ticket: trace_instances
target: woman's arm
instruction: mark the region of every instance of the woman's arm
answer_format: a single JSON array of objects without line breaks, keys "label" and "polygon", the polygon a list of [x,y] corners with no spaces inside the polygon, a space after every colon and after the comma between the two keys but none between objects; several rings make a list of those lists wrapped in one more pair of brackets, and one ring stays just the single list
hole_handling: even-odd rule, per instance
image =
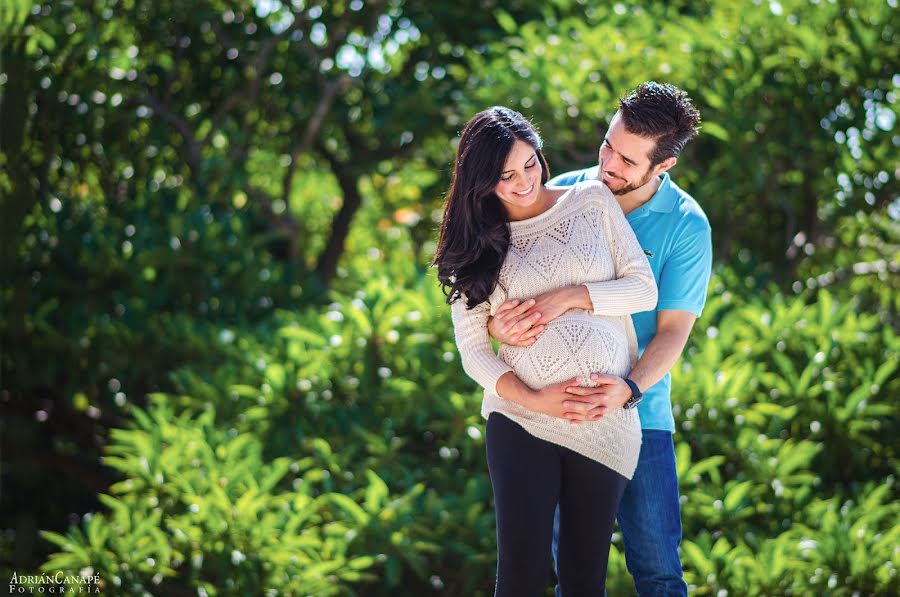
[{"label": "woman's arm", "polygon": [[604,227],[615,268],[615,279],[601,282],[590,282],[585,284],[589,294],[594,314],[613,316],[629,315],[634,313],[651,310],[656,307],[658,296],[657,287],[648,260],[622,210],[612,193],[601,182],[597,184],[600,193]]},{"label": "woman's arm", "polygon": [[504,374],[514,370],[500,359],[494,351],[487,329],[490,307],[487,300],[471,309],[466,309],[466,296],[462,296],[450,306],[455,333],[455,339],[460,355],[464,371],[480,385],[490,392],[497,394],[497,381]]},{"label": "woman's arm", "polygon": [[565,407],[563,403],[573,398],[565,391],[568,386],[577,385],[577,380],[571,380],[536,390],[529,387],[515,375],[513,369],[495,354],[487,330],[487,320],[489,316],[489,304],[485,302],[470,310],[466,308],[464,297],[453,303],[451,309],[456,341],[464,370],[469,376],[490,392],[535,412],[539,412],[560,418],[566,418],[566,412],[573,416],[577,409]]}]

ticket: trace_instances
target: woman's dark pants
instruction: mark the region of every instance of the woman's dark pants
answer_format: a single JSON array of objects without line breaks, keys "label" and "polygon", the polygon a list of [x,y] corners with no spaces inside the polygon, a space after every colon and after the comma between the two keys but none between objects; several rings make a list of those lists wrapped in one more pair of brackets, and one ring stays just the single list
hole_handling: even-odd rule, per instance
[{"label": "woman's dark pants", "polygon": [[487,459],[494,495],[497,525],[498,563],[495,597],[538,597],[543,595],[549,580],[554,514],[558,502],[560,511],[558,581],[565,597],[602,596],[604,590],[611,536],[619,502],[628,480],[611,469],[572,450],[535,437],[504,415],[494,412],[489,415],[486,436]]}]

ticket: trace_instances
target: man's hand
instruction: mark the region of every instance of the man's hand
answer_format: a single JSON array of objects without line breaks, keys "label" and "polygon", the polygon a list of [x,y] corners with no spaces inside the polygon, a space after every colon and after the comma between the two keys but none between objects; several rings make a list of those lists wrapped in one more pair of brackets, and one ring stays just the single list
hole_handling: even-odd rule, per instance
[{"label": "man's hand", "polygon": [[[581,381],[577,378],[548,386],[533,392],[526,407],[533,411],[568,420],[575,425],[586,421],[570,404],[578,403],[579,399],[567,391]],[[581,406],[586,407],[587,403]]]},{"label": "man's hand", "polygon": [[567,388],[566,392],[571,396],[571,400],[564,402],[563,406],[567,411],[565,416],[571,420],[588,421],[595,421],[617,408],[622,408],[632,394],[631,390],[621,377],[612,375],[593,373],[590,377],[591,382],[599,384],[595,387],[584,387],[577,385],[581,381],[576,378],[576,383]]}]

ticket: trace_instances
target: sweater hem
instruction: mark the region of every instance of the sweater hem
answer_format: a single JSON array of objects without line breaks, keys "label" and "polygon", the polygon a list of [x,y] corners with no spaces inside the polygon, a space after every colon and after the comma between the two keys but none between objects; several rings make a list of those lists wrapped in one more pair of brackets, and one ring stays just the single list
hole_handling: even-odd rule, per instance
[{"label": "sweater hem", "polygon": [[605,445],[570,436],[560,435],[558,430],[548,429],[539,423],[524,418],[514,413],[507,412],[494,408],[482,410],[482,415],[486,420],[492,412],[496,412],[512,420],[533,436],[556,445],[567,448],[589,459],[608,467],[628,480],[632,479],[637,465],[642,439],[642,433],[639,426],[633,429],[617,428],[621,441],[620,445],[624,444],[624,453],[617,453],[611,450],[604,449]]}]

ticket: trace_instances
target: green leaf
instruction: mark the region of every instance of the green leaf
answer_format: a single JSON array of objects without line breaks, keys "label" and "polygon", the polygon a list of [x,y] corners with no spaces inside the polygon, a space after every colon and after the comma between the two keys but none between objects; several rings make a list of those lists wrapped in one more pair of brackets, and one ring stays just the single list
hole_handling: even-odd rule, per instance
[{"label": "green leaf", "polygon": [[730,140],[730,136],[727,130],[717,123],[709,121],[704,121],[702,124],[702,132],[712,136],[724,142],[728,142]]},{"label": "green leaf", "polygon": [[369,483],[365,495],[365,509],[367,512],[374,513],[378,512],[389,495],[389,489],[385,482],[372,470],[367,470],[366,473]]},{"label": "green leaf", "polygon": [[292,464],[292,459],[285,457],[274,460],[270,465],[271,469],[263,478],[259,485],[259,491],[263,493],[267,493],[273,490],[273,489],[289,471]]},{"label": "green leaf", "polygon": [[72,540],[56,532],[41,530],[40,534],[42,538],[53,543],[59,547],[65,549],[72,544]]},{"label": "green leaf", "polygon": [[34,0],[5,0],[3,10],[0,10],[0,34],[11,37],[19,34],[26,21],[34,3]]},{"label": "green leaf", "polygon": [[777,474],[780,476],[786,476],[792,473],[797,469],[801,467],[808,467],[821,448],[819,445],[808,442],[801,442],[797,444],[786,443],[779,452],[777,468]]},{"label": "green leaf", "polygon": [[360,526],[364,526],[368,524],[369,516],[367,512],[349,497],[342,494],[334,493],[324,495],[320,498],[332,503],[340,510],[347,514],[353,519],[354,523]]},{"label": "green leaf", "polygon": [[697,570],[701,578],[705,578],[714,572],[714,567],[711,561],[697,544],[688,540],[682,541],[682,549],[685,555],[685,560],[693,567]]},{"label": "green leaf", "polygon": [[676,445],[676,467],[679,478],[684,476],[691,464],[691,450],[689,444],[683,442]]},{"label": "green leaf", "polygon": [[356,557],[348,561],[348,567],[354,570],[364,570],[371,567],[375,564],[375,558],[367,555],[368,556],[362,556]]},{"label": "green leaf", "polygon": [[518,28],[513,17],[506,11],[499,9],[493,12],[498,24],[506,34],[514,34]]},{"label": "green leaf", "polygon": [[728,491],[723,502],[724,509],[728,512],[733,512],[742,504],[753,487],[753,481],[744,481],[736,484]]}]

